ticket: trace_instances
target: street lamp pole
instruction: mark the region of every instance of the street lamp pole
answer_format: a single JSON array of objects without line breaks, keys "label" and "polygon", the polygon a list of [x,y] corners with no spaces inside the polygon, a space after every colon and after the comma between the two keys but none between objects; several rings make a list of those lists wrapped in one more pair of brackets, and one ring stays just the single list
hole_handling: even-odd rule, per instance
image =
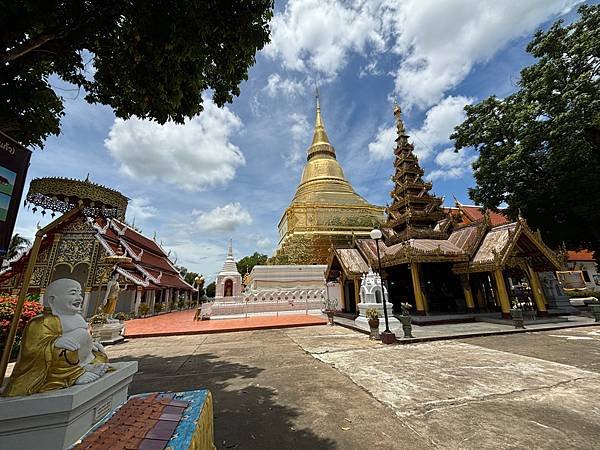
[{"label": "street lamp pole", "polygon": [[386,329],[382,334],[382,342],[386,344],[390,344],[396,342],[395,334],[390,331],[389,326],[388,316],[387,309],[387,301],[384,289],[381,265],[380,251],[379,246],[379,242],[382,238],[382,234],[381,230],[377,229],[373,229],[370,233],[370,237],[376,242],[376,247],[378,262],[378,274],[379,272],[381,290],[383,301],[383,307],[385,322]]}]

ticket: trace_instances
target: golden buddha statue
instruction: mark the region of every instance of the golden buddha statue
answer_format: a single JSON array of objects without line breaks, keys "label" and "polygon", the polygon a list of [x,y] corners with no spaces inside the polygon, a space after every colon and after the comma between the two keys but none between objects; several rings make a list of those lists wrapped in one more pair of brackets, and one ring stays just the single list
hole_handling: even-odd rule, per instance
[{"label": "golden buddha statue", "polygon": [[44,314],[35,317],[26,326],[23,334],[19,356],[3,396],[13,396],[28,395],[67,387],[77,384],[86,384],[97,380],[109,370],[108,359],[102,346],[93,340],[89,332],[87,323],[80,313],[83,301],[81,285],[75,280],[63,278],[52,282],[46,289],[45,298],[51,307],[44,310]]},{"label": "golden buddha statue", "polygon": [[103,303],[103,313],[108,315],[111,317],[115,312],[118,300],[118,296],[122,289],[121,288],[118,281],[119,274],[114,270],[111,278],[107,286],[105,297]]}]

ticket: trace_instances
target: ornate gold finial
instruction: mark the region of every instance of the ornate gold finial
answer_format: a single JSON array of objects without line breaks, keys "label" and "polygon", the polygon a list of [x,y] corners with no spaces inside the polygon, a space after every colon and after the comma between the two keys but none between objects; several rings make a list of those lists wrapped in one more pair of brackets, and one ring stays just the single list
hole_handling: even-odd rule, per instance
[{"label": "ornate gold finial", "polygon": [[396,121],[397,132],[398,136],[404,136],[406,135],[406,131],[402,120],[401,113],[401,109],[395,99],[394,100],[394,107],[393,111]]},{"label": "ornate gold finial", "polygon": [[319,91],[317,86],[316,91],[316,113],[315,128],[312,142],[311,147],[317,144],[330,144],[323,122],[321,115],[320,103],[319,96]]}]

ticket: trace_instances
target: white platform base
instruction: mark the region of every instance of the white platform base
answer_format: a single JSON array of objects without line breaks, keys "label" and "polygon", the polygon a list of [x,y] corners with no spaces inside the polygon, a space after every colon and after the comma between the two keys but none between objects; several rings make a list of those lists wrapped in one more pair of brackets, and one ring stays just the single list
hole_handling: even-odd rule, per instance
[{"label": "white platform base", "polygon": [[99,341],[102,345],[109,344],[113,344],[124,340],[122,334],[125,324],[117,320],[110,320],[109,323],[103,324],[92,324],[92,335],[95,340]]},{"label": "white platform base", "polygon": [[[386,330],[383,308],[383,303],[358,303],[359,315],[355,320],[355,324],[358,328],[370,331],[368,320],[365,315],[367,310],[372,308],[377,310],[379,314],[379,329],[380,333]],[[394,332],[396,329],[401,328],[401,324],[399,320],[392,315],[392,310],[393,306],[389,301],[386,305],[388,316],[388,320],[390,331]]]},{"label": "white platform base", "polygon": [[68,448],[81,437],[104,416],[126,402],[128,387],[137,371],[137,362],[110,363],[117,370],[106,374],[96,382],[29,396],[13,397],[0,397],[0,450],[17,449],[59,450]]}]

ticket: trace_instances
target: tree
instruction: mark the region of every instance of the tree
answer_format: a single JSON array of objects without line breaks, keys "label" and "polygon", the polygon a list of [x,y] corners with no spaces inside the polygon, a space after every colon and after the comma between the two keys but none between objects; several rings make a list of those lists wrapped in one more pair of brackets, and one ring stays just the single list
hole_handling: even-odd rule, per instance
[{"label": "tree", "polygon": [[211,283],[207,285],[206,290],[206,296],[210,298],[215,298],[216,288],[215,282],[211,282]]},{"label": "tree", "polygon": [[30,240],[21,236],[17,233],[12,236],[5,258],[7,260],[11,260],[19,255],[28,248],[31,244]]},{"label": "tree", "polygon": [[247,79],[248,69],[255,61],[255,53],[269,41],[269,21],[272,15],[273,0],[199,1],[174,0],[170,2],[139,0],[107,0],[103,1],[61,0],[35,1],[15,0],[1,3],[0,28],[0,119],[0,129],[22,143],[41,146],[49,134],[59,135],[60,119],[64,113],[63,100],[52,88],[49,77],[56,76],[86,91],[85,98],[88,102],[110,105],[119,118],[135,116],[153,119],[162,124],[169,120],[180,123],[202,111],[202,92],[210,90],[217,105],[222,106],[238,95],[240,82]]},{"label": "tree", "polygon": [[565,27],[561,20],[553,24],[546,32],[538,31],[526,49],[537,59],[536,63],[522,70],[518,91],[502,100],[493,96],[475,105],[465,107],[467,118],[450,137],[455,140],[455,150],[473,146],[480,154],[473,166],[476,185],[468,194],[476,202],[493,210],[506,202],[508,215],[514,218],[521,212],[531,226],[542,230],[546,241],[555,247],[564,242],[570,248],[588,248],[596,251],[596,259],[600,258],[600,129],[600,6],[581,6],[579,20]]},{"label": "tree", "polygon": [[255,265],[261,265],[266,264],[268,259],[267,255],[261,254],[255,251],[253,255],[242,257],[237,263],[238,272],[243,275],[247,272],[250,272]]},{"label": "tree", "polygon": [[[182,266],[175,266],[183,278],[185,282],[191,285],[197,289],[195,280],[199,275],[198,273],[189,271],[186,267]],[[200,289],[199,294],[200,298],[205,295],[205,289],[204,287]]]}]

